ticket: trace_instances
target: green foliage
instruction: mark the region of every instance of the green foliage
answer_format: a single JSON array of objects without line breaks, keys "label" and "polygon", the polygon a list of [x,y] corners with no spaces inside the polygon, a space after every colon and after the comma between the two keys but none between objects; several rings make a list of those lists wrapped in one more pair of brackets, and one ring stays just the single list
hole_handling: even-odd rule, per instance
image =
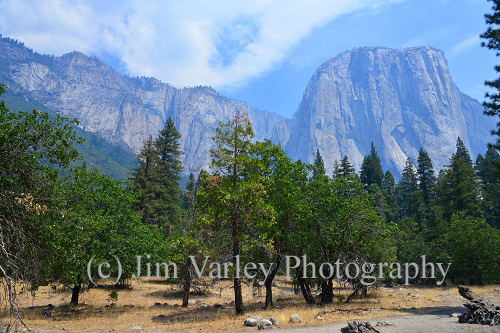
[{"label": "green foliage", "polygon": [[107,301],[111,303],[112,304],[116,303],[118,300],[118,293],[114,288],[108,295]]},{"label": "green foliage", "polygon": [[402,177],[398,185],[398,192],[400,201],[399,205],[401,210],[401,214],[402,218],[413,218],[419,225],[422,231],[425,223],[425,208],[418,182],[417,174],[414,165],[408,157],[406,165],[402,173]]},{"label": "green foliage", "polygon": [[444,217],[448,219],[454,214],[462,211],[469,216],[478,217],[481,215],[481,185],[474,169],[472,161],[462,140],[458,137],[457,144],[457,150],[450,159],[450,163],[439,176],[437,186],[438,194],[437,196],[444,213]]},{"label": "green foliage", "polygon": [[428,207],[430,206],[431,202],[435,197],[435,187],[436,179],[434,169],[430,158],[425,150],[421,149],[419,151],[417,172],[418,176],[419,186],[424,204]]},{"label": "green foliage", "polygon": [[[92,132],[86,131],[71,123],[71,127],[77,137],[83,138],[78,144],[73,144],[73,147],[81,157],[81,160],[86,162],[88,167],[94,168],[114,179],[121,180],[127,179],[129,169],[135,167],[135,156],[129,148],[125,148],[119,145],[111,143],[97,134]],[[58,113],[36,101],[26,99],[11,92],[7,92],[2,98],[9,109],[14,110],[31,110],[36,109],[48,114],[51,120],[56,119]],[[81,164],[81,161],[69,163],[71,167]],[[64,175],[65,169],[59,168],[60,173]]]},{"label": "green foliage", "polygon": [[478,155],[475,166],[477,175],[480,177],[483,187],[483,206],[484,216],[487,222],[493,227],[500,228],[500,178],[495,177],[497,167],[500,163],[500,155],[493,147],[489,147],[484,158],[482,155]]},{"label": "green foliage", "polygon": [[338,177],[347,177],[351,175],[355,174],[355,170],[348,158],[346,154],[341,161],[339,168],[338,175]]},{"label": "green foliage", "polygon": [[[495,55],[500,56],[500,30],[498,27],[500,23],[500,0],[488,0],[493,2],[492,13],[485,14],[486,23],[488,27],[486,31],[480,37],[486,40],[482,42],[482,46],[498,51]],[[492,81],[486,81],[485,84],[495,90],[495,92],[486,94],[487,101],[482,104],[485,108],[485,114],[492,116],[498,116],[500,119],[500,77]],[[492,134],[499,136],[493,146],[496,150],[500,149],[500,120],[497,124],[497,129],[492,131]],[[496,64],[495,70],[498,74],[500,71],[500,66]]]},{"label": "green foliage", "polygon": [[[60,116],[51,119],[48,114],[35,110],[31,112],[12,112],[6,108],[4,102],[0,100],[0,236],[2,243],[0,250],[0,266],[15,278],[22,277],[28,281],[36,278],[36,269],[40,264],[40,256],[44,255],[39,235],[40,228],[37,222],[40,216],[45,214],[48,206],[58,199],[58,194],[54,189],[55,183],[58,177],[58,171],[48,167],[47,162],[60,167],[67,167],[71,161],[79,157],[72,143],[82,141],[75,133],[70,123],[77,122]],[[0,85],[0,94],[4,93],[5,86]]]},{"label": "green foliage", "polygon": [[373,184],[377,185],[377,186],[381,187],[384,174],[382,168],[380,158],[372,141],[371,147],[370,154],[366,156],[363,160],[361,168],[360,178],[362,183],[368,188]]},{"label": "green foliage", "polygon": [[483,219],[468,216],[463,212],[452,215],[450,223],[447,227],[447,231],[443,238],[443,244],[442,251],[449,256],[449,261],[453,263],[450,268],[449,277],[458,283],[475,284],[494,284],[500,282],[500,276],[498,273],[500,270],[500,232],[486,223]]},{"label": "green foliage", "polygon": [[321,155],[319,151],[319,149],[317,149],[316,157],[314,162],[312,170],[313,172],[313,179],[315,179],[322,176],[325,176],[326,174],[324,163],[324,162]]},{"label": "green foliage", "polygon": [[389,226],[385,222],[374,207],[372,196],[365,191],[362,184],[354,179],[343,178],[333,180],[329,179],[316,180],[307,184],[306,194],[307,210],[303,215],[295,235],[295,242],[298,253],[307,253],[311,259],[318,263],[334,261],[338,258],[342,261],[359,260],[377,262],[394,259],[395,249],[392,244],[392,238]]},{"label": "green foliage", "polygon": [[[236,114],[234,118],[228,122],[220,124],[214,138],[214,147],[211,151],[213,174],[204,180],[204,186],[199,190],[198,199],[200,206],[200,221],[205,228],[212,230],[213,234],[220,249],[229,248],[233,258],[243,253],[248,249],[266,245],[267,241],[266,233],[272,220],[272,208],[266,199],[265,181],[262,174],[263,168],[262,161],[255,157],[255,145],[252,141],[254,133],[247,115],[243,114]],[[240,279],[235,277],[234,281],[235,299],[235,311],[240,314],[243,310],[243,305]]]},{"label": "green foliage", "polygon": [[[151,256],[151,261],[164,261],[168,256],[168,252],[165,247],[163,233],[155,226],[142,224],[140,216],[132,209],[136,200],[133,194],[125,189],[120,182],[115,181],[106,176],[99,174],[97,170],[88,170],[80,166],[71,170],[65,182],[60,185],[59,191],[61,198],[58,208],[52,210],[44,222],[42,235],[48,250],[53,254],[47,259],[45,270],[49,283],[55,280],[67,286],[78,286],[84,283],[89,283],[87,272],[87,264],[93,256],[96,264],[105,260],[114,261],[113,256],[118,257],[123,267],[122,279],[130,278],[132,273],[136,271],[136,255]],[[116,265],[111,276],[117,277]]]},{"label": "green foliage", "polygon": [[138,208],[142,215],[143,222],[157,225],[166,228],[170,234],[172,228],[177,225],[181,217],[180,186],[179,187],[180,174],[182,170],[182,164],[180,160],[182,153],[179,147],[180,134],[176,129],[174,123],[170,117],[163,128],[155,140],[150,137],[146,140],[140,152],[137,157],[139,161],[139,167],[133,170],[132,182],[136,191],[139,192],[141,197]]}]

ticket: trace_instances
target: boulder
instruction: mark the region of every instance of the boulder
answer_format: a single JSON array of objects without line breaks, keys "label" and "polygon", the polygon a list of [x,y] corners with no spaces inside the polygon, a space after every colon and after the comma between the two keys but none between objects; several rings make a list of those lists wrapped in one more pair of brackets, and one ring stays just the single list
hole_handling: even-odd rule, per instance
[{"label": "boulder", "polygon": [[257,319],[253,318],[246,318],[244,322],[244,326],[254,327],[258,325],[259,321]]},{"label": "boulder", "polygon": [[264,319],[263,320],[262,319],[258,325],[258,329],[260,330],[265,329],[272,329],[273,325],[271,321]]},{"label": "boulder", "polygon": [[275,326],[279,326],[279,321],[274,317],[272,317],[268,320]]},{"label": "boulder", "polygon": [[300,315],[298,314],[294,314],[290,316],[290,318],[289,322],[294,323],[300,323],[301,321]]}]

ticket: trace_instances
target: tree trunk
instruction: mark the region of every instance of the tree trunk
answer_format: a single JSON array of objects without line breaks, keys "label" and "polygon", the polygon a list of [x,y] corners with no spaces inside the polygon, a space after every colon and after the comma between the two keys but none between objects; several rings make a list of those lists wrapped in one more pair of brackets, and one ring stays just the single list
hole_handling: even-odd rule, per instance
[{"label": "tree trunk", "polygon": [[299,267],[297,270],[297,275],[298,283],[301,289],[304,298],[307,304],[315,304],[315,302],[311,292],[310,287],[306,280],[301,276],[301,271]]},{"label": "tree trunk", "polygon": [[332,279],[328,279],[327,281],[323,280],[321,283],[321,291],[322,289],[321,296],[321,304],[329,304],[333,303],[333,283]]},{"label": "tree trunk", "polygon": [[184,284],[183,295],[182,307],[188,307],[189,300],[190,294],[190,289],[192,280],[191,273],[191,261],[188,256],[186,267],[186,271]]},{"label": "tree trunk", "polygon": [[240,253],[240,248],[238,230],[238,226],[237,217],[233,214],[233,230],[232,234],[233,238],[233,266],[235,270],[234,279],[234,285],[235,307],[235,311],[238,315],[244,312],[242,294],[241,279],[237,275],[236,269],[237,267],[236,258]]},{"label": "tree trunk", "polygon": [[275,266],[271,272],[270,272],[265,281],[266,293],[265,308],[267,308],[270,306],[275,306],[273,305],[272,292],[272,284],[277,273],[281,262],[281,255],[279,255],[276,261]]},{"label": "tree trunk", "polygon": [[74,287],[72,289],[72,295],[71,299],[70,304],[74,305],[78,305],[79,301],[79,296],[81,289],[81,283],[74,285]]}]

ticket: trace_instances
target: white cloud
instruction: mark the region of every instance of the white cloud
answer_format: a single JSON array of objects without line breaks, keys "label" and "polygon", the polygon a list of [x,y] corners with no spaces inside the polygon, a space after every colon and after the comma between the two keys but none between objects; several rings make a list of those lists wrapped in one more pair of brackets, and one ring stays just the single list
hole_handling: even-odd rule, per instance
[{"label": "white cloud", "polygon": [[477,35],[473,35],[459,42],[453,46],[449,54],[451,58],[459,55],[464,53],[473,48],[479,46],[481,42],[479,36]]},{"label": "white cloud", "polygon": [[243,85],[247,80],[257,77],[279,65],[293,48],[314,29],[323,25],[341,15],[363,10],[376,10],[382,6],[399,1],[395,0],[298,0],[292,1],[278,0],[232,1],[228,0],[164,1],[121,1],[108,4],[101,1],[27,0],[0,0],[0,33],[20,40],[38,52],[61,54],[75,50],[91,54],[109,53],[122,61],[131,75],[154,76],[175,86],[209,85],[219,88],[233,88]]}]

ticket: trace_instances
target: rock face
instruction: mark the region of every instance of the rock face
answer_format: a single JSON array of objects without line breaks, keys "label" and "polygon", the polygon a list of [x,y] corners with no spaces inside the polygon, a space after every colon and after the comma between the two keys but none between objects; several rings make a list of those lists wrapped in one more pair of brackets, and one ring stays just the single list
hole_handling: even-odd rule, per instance
[{"label": "rock face", "polygon": [[428,47],[398,49],[380,48],[360,48],[340,54],[320,66],[309,81],[302,100],[293,118],[290,139],[286,148],[292,158],[312,162],[318,148],[323,158],[327,171],[331,172],[335,161],[347,155],[358,171],[364,156],[368,154],[372,140],[381,156],[383,167],[397,174],[404,168],[406,158],[410,157],[415,163],[421,147],[426,149],[438,169],[445,165],[455,149],[455,144],[459,135],[474,155],[486,149],[486,143],[492,141],[489,133],[494,127],[494,119],[483,115],[481,106],[479,102],[461,93],[452,80],[443,51]]},{"label": "rock face", "polygon": [[79,118],[82,128],[95,132],[112,142],[125,144],[130,147],[137,153],[142,146],[142,142],[150,136],[156,136],[166,120],[171,116],[182,137],[180,141],[181,149],[185,152],[183,159],[185,174],[207,165],[210,160],[209,151],[212,145],[212,138],[220,121],[228,121],[235,111],[249,112],[258,141],[268,138],[276,143],[287,142],[289,135],[288,120],[273,113],[253,109],[244,103],[223,97],[210,87],[201,87],[178,89],[152,78],[130,78],[119,74],[96,58],[92,58],[78,52],[74,52],[58,57],[40,55],[8,39],[1,39],[0,44],[0,82],[4,83],[17,94],[26,95],[67,116]]},{"label": "rock face", "polygon": [[209,87],[176,88],[152,78],[133,78],[122,76],[99,60],[74,52],[58,57],[37,54],[17,42],[4,38],[0,42],[0,81],[16,94],[32,98],[67,116],[79,118],[82,128],[98,133],[109,141],[129,146],[137,153],[146,137],[155,136],[170,116],[182,136],[180,143],[183,151],[184,175],[206,166],[210,160],[209,151],[212,145],[212,137],[220,121],[227,121],[236,110],[249,112],[258,141],[267,138],[285,147],[290,157],[312,163],[318,148],[322,155],[328,172],[331,173],[335,161],[347,155],[359,172],[363,156],[369,152],[371,141],[375,143],[385,167],[399,175],[408,155],[415,163],[419,148],[426,148],[437,169],[446,164],[455,147],[456,140],[459,135],[474,155],[485,150],[486,143],[490,141],[489,131],[494,128],[494,119],[483,115],[480,103],[461,93],[452,81],[443,52],[427,47],[402,49],[362,48],[343,53],[323,64],[314,74],[306,88],[303,99],[291,121],[270,112],[253,109],[241,102],[225,98]]}]

